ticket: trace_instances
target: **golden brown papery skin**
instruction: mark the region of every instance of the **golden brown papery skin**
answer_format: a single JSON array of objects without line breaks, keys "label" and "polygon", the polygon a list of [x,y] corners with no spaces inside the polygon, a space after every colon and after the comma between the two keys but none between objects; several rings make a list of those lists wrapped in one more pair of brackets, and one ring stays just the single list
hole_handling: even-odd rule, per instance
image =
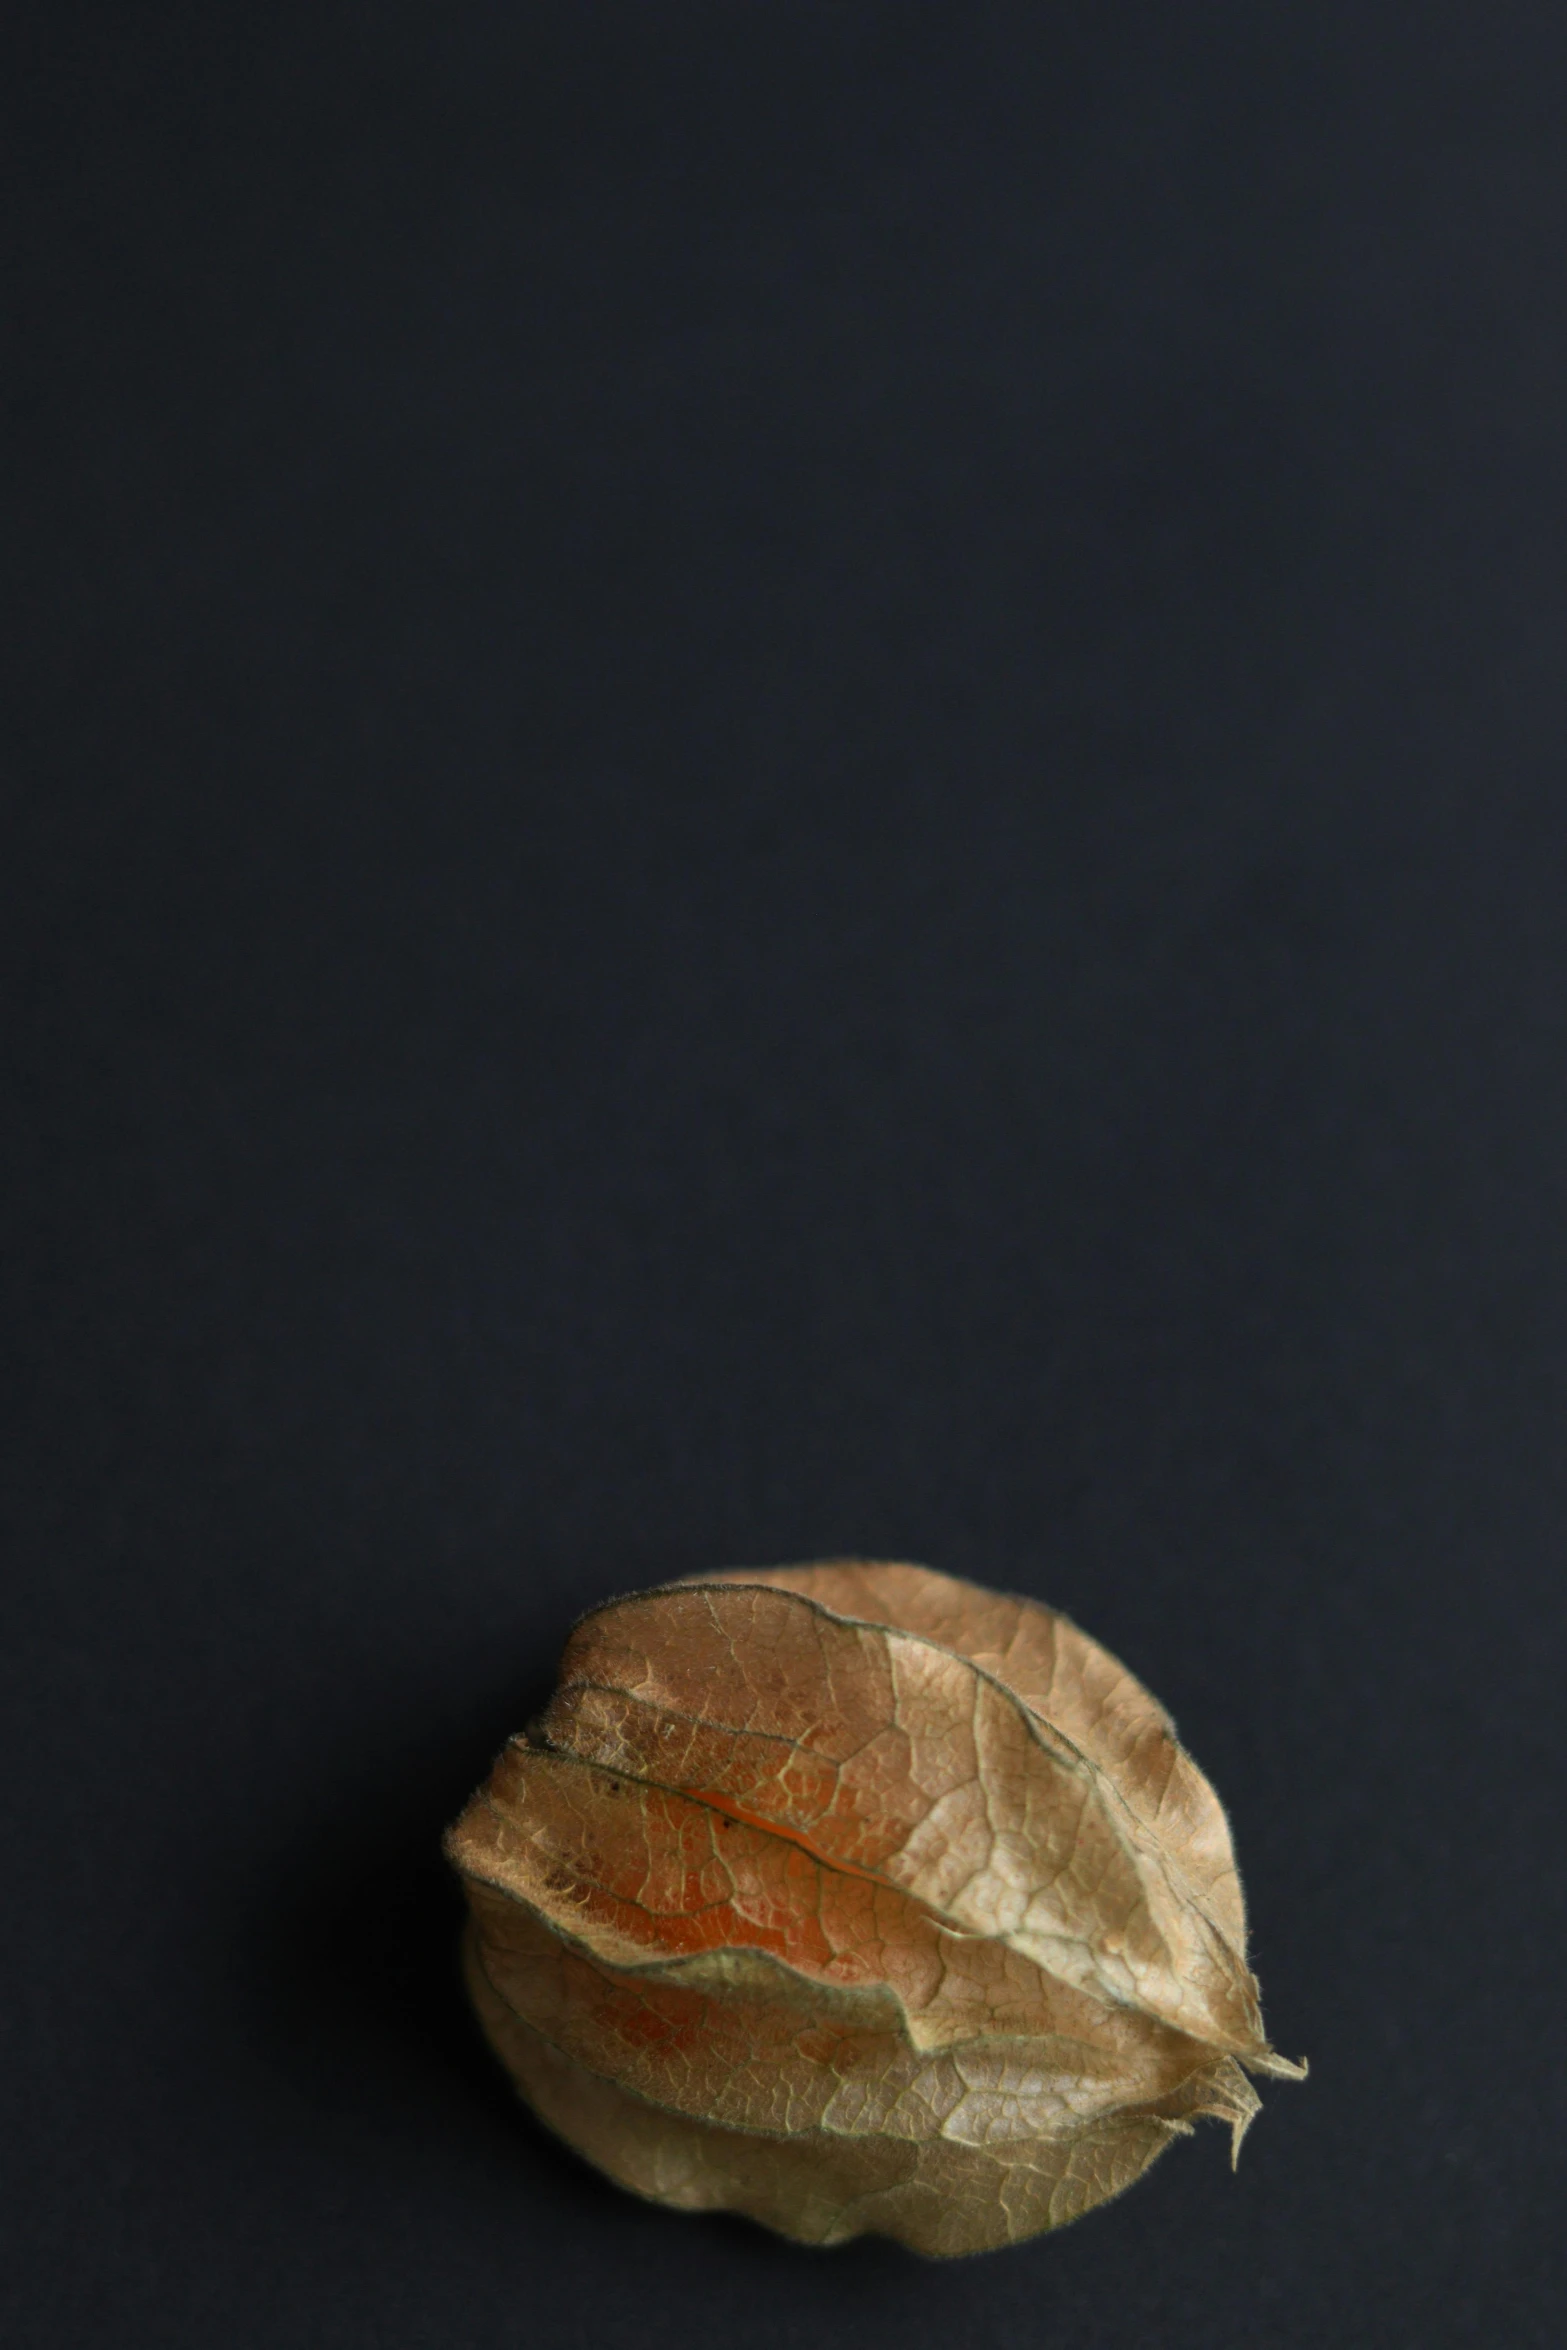
[{"label": "golden brown papery skin", "polygon": [[558,2134],[632,2191],[683,2210],[736,2209],[800,2241],[828,2244],[873,2231],[935,2256],[987,2250],[1060,2225],[1122,2190],[1204,2113],[1229,2123],[1236,2151],[1259,2102],[1245,2072],[1301,2074],[1268,2047],[1246,1951],[1243,1901],[1224,1812],[1155,1700],[1108,1654],[1051,1609],[907,1564],[842,1561],[697,1578],[612,1602],[585,1618],[568,1642],[554,1699],[526,1738],[513,1738],[446,1840],[471,1904],[464,1968],[482,2026],[525,2098]]}]

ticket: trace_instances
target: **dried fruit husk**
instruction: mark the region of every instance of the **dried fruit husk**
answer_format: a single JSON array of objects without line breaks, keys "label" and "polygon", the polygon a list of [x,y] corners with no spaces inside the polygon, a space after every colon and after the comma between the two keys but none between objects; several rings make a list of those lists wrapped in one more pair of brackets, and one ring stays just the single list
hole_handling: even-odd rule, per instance
[{"label": "dried fruit husk", "polygon": [[561,2136],[626,2187],[677,2209],[737,2209],[798,2240],[825,2245],[874,2231],[936,2256],[986,2250],[1062,2224],[1121,2191],[1203,2114],[1229,2123],[1235,2152],[1260,2103],[1247,2073],[1301,2075],[1268,2046],[1245,1950],[1245,1912],[1225,1813],[1155,1700],[1105,1651],[1055,1611],[907,1564],[843,1561],[698,1578],[610,1602],[576,1627],[545,1715],[507,1748],[446,1839],[470,1900],[464,1967],[480,2023],[526,2100]]}]

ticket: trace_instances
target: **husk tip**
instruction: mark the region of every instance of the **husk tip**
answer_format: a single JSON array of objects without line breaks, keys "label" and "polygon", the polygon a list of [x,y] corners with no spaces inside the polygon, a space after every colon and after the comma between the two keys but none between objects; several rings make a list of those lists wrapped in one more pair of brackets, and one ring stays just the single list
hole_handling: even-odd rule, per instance
[{"label": "husk tip", "polygon": [[1232,2174],[1237,2172],[1242,2144],[1261,2107],[1257,2106],[1248,2111],[1236,2113],[1231,2121],[1231,2164]]},{"label": "husk tip", "polygon": [[1270,2049],[1261,2056],[1245,2058],[1248,2069],[1276,2078],[1294,2081],[1304,2081],[1309,2076],[1309,2063],[1305,2057],[1298,2061],[1290,2060]]}]

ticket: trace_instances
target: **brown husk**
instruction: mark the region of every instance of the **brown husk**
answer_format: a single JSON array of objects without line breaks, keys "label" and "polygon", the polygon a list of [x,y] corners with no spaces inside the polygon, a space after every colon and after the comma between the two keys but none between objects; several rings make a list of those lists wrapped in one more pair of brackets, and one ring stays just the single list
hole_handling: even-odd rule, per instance
[{"label": "brown husk", "polygon": [[446,1840],[471,1902],[466,1971],[480,2021],[523,2095],[558,2133],[628,2188],[681,2209],[735,2208],[800,2241],[831,2244],[869,2230],[938,2256],[988,2249],[1064,2223],[1123,2189],[1201,2114],[1229,2123],[1235,2150],[1259,2104],[1245,2071],[1299,2076],[1269,2048],[1245,1955],[1245,1912],[1225,1814],[1158,1704],[1114,1659],[1054,1611],[906,1564],[847,1562],[707,1577],[610,1602],[576,1628],[542,1722],[510,1743]]}]

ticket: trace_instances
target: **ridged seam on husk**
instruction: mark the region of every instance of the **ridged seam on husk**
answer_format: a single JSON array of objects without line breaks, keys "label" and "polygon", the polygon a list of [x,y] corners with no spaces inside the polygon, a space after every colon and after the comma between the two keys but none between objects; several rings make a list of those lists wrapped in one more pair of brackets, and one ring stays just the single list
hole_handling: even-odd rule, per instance
[{"label": "ridged seam on husk", "polygon": [[[1058,2054],[1076,2045],[1089,2065],[1074,2078],[1090,2110],[1077,2115],[1080,2123],[1092,2119],[1093,2091],[1100,2092],[1099,2119],[1148,2100],[1111,2071],[1094,2078],[1093,2062],[1113,2063],[1113,2050],[1052,2025],[1027,2032],[983,2031],[931,2039],[915,2030],[907,2009],[892,1983],[844,1987],[793,1966],[777,1953],[735,1944],[667,1959],[629,1963],[573,1931],[543,1905],[468,1861],[462,1865],[505,1905],[529,1918],[555,1949],[576,1955],[609,1989],[639,1986],[706,1998],[743,1986],[747,1999],[757,1994],[757,1976],[795,1989],[785,1995],[790,2012],[810,2011],[813,2033],[835,2012],[839,2028],[851,2034],[892,2037],[927,2080],[943,2067],[962,2069],[977,2056],[1009,2056],[1039,2072],[1047,2049]],[[1258,2104],[1231,2059],[1187,2037],[1184,2045],[1167,2048],[1168,2085],[1149,2109],[1175,2101],[1188,2113],[1208,2113],[1231,2124],[1236,2150]],[[518,2010],[487,1961],[491,1989],[532,2029],[561,2045],[537,2013]],[[483,1917],[476,1913],[473,1926],[481,1953],[489,1947]],[[579,2046],[560,2050],[569,2060],[597,2070]],[[621,2085],[651,2104],[664,2106],[666,2101],[623,2080]],[[517,1954],[497,1948],[493,1960],[508,1971]],[[689,2115],[693,2108],[675,2102],[665,2109]],[[964,2080],[983,2100],[987,2092]],[[725,2127],[758,2126],[731,2120]],[[872,2088],[885,2087],[878,2074]]]}]

